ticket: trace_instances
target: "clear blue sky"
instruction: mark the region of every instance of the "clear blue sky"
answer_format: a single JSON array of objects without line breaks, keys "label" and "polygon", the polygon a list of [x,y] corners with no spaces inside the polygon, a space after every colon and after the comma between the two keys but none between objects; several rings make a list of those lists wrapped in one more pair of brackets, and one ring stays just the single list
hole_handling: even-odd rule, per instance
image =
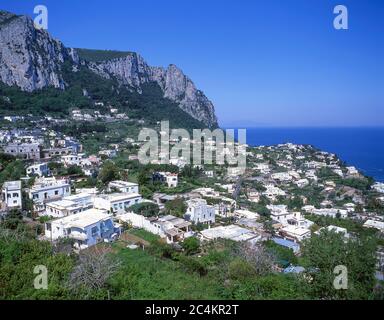
[{"label": "clear blue sky", "polygon": [[[94,0],[90,1],[68,0],[2,0],[0,8],[20,14],[33,15],[33,6],[44,3],[49,9],[49,32],[70,47],[78,47],[138,51],[151,65],[166,66],[171,63],[177,64],[214,103],[221,125],[264,126],[383,126],[384,120],[384,0],[248,0],[207,0],[203,1],[165,0]],[[339,4],[347,5],[349,12],[349,31],[333,29],[333,7]]]}]

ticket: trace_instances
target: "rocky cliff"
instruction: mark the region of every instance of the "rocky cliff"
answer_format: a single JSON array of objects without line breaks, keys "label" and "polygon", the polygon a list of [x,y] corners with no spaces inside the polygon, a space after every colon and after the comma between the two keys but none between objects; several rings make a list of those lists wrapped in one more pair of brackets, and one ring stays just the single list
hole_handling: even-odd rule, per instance
[{"label": "rocky cliff", "polygon": [[33,22],[28,16],[18,16],[8,12],[0,11],[0,81],[10,86],[15,85],[24,91],[30,92],[47,87],[53,87],[64,90],[68,87],[65,82],[62,70],[64,62],[71,64],[75,73],[80,63],[93,72],[107,79],[113,78],[117,80],[120,85],[128,87],[140,93],[142,84],[156,82],[163,92],[164,97],[178,104],[181,109],[199,121],[210,127],[217,127],[217,120],[213,105],[202,91],[198,90],[192,81],[175,65],[171,65],[167,68],[149,66],[143,58],[137,53],[128,53],[120,57],[103,61],[88,61],[80,57],[75,49],[67,48],[59,41],[52,38],[47,31],[35,29]]},{"label": "rocky cliff", "polygon": [[25,16],[17,16],[13,14],[5,12],[0,12],[0,80],[8,85],[15,85],[26,91],[32,91],[49,86],[62,89],[66,88],[61,73],[61,66],[64,61],[69,59],[76,63],[76,55],[73,50],[65,48],[61,42],[54,39],[45,31],[35,29],[32,20]]}]

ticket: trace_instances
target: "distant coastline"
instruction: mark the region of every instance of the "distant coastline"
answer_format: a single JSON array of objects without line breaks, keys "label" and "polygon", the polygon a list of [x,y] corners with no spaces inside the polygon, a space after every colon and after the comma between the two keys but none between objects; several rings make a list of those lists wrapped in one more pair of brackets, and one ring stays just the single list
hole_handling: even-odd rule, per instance
[{"label": "distant coastline", "polygon": [[[253,127],[247,127],[247,142],[250,146],[269,145],[274,145],[282,143],[291,142],[297,144],[309,144],[324,151],[335,153],[338,157],[349,165],[355,166],[366,175],[372,177],[377,181],[384,182],[384,127],[345,127],[341,128],[332,127],[328,128],[322,127],[284,127],[261,127],[257,128]],[[226,128],[231,128],[227,125]]]}]

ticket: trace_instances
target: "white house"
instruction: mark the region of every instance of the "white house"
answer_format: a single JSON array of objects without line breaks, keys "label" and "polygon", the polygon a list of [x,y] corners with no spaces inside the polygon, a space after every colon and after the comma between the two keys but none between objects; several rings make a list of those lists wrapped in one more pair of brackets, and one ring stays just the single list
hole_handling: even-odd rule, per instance
[{"label": "white house", "polygon": [[282,228],[279,231],[280,234],[285,237],[296,240],[301,241],[311,236],[311,231],[307,228],[302,227],[293,225],[287,225]]},{"label": "white house", "polygon": [[162,217],[152,217],[148,218],[138,214],[132,212],[128,212],[124,214],[117,217],[121,221],[131,223],[133,227],[140,228],[152,233],[158,235],[162,238],[166,238],[167,243],[172,243],[184,240],[184,239],[192,236],[193,232],[189,230],[190,225],[191,227],[191,222],[185,220],[171,215],[169,215]]},{"label": "white house", "polygon": [[318,215],[329,216],[333,218],[337,218],[338,215],[340,215],[340,218],[347,218],[348,216],[348,211],[343,209],[329,208],[324,208],[320,209],[314,209],[312,213],[316,215]]},{"label": "white house", "polygon": [[120,232],[119,228],[116,228],[112,220],[112,216],[106,213],[105,211],[96,209],[90,209],[80,213],[45,223],[45,237],[50,240],[56,240],[60,238],[70,238],[76,240],[75,247],[78,249],[85,249],[98,243],[111,241],[117,238]]},{"label": "white house", "polygon": [[267,205],[267,208],[270,210],[272,219],[281,223],[284,225],[288,224],[288,221],[287,221],[291,214],[288,210],[286,205]]},{"label": "white house", "polygon": [[47,203],[44,215],[49,216],[56,218],[59,218],[75,214],[89,209],[93,207],[94,201],[93,203],[94,196],[90,194],[86,193],[80,193],[82,194],[77,194],[66,197],[65,196],[62,200],[50,202]]},{"label": "white house", "polygon": [[303,179],[298,180],[294,183],[300,188],[302,188],[308,185],[309,185],[309,180],[305,178]]},{"label": "white house", "polygon": [[108,190],[110,191],[114,189],[116,189],[120,192],[125,193],[139,193],[139,185],[136,183],[129,182],[117,180],[115,181],[111,181],[108,185]]},{"label": "white house", "polygon": [[167,184],[169,188],[172,188],[177,187],[178,183],[178,175],[177,173],[163,172],[158,172],[163,178],[164,180]]},{"label": "white house", "polygon": [[372,190],[373,189],[378,192],[380,193],[384,193],[384,183],[377,182],[372,186]]},{"label": "white house", "polygon": [[359,171],[355,168],[357,167],[352,166],[350,166],[346,168],[347,170],[347,174],[350,175],[354,176],[359,175]]},{"label": "white house", "polygon": [[265,187],[266,189],[267,190],[262,193],[264,195],[271,200],[275,200],[277,196],[285,196],[286,194],[286,192],[279,188],[273,185],[266,185]]},{"label": "white house", "polygon": [[292,214],[287,217],[287,223],[290,225],[296,226],[304,228],[309,228],[315,223],[307,219],[305,219],[301,213],[302,212],[293,212]]},{"label": "white house", "polygon": [[292,180],[292,176],[287,172],[276,172],[278,173],[273,173],[271,176],[272,179],[283,182],[290,181]]},{"label": "white house", "polygon": [[332,225],[329,225],[331,226],[320,228],[317,232],[316,230],[315,234],[320,234],[321,232],[321,230],[327,230],[331,232],[336,232],[334,233],[342,234],[345,238],[349,238],[350,236],[348,232],[347,233],[347,229],[340,227]]},{"label": "white house", "polygon": [[8,181],[3,184],[2,189],[2,200],[4,203],[7,209],[22,209],[22,192],[21,181]]},{"label": "white house", "polygon": [[260,170],[260,173],[264,174],[268,174],[271,170],[269,167],[269,164],[265,163],[257,163],[256,165],[255,163],[254,169],[258,170],[259,172]]},{"label": "white house", "polygon": [[258,213],[247,210],[239,209],[234,211],[235,215],[240,218],[253,219],[259,219],[260,217],[260,215]]},{"label": "white house", "polygon": [[82,160],[82,156],[81,154],[75,155],[76,154],[71,154],[69,155],[65,155],[61,157],[61,161],[66,167],[71,166],[75,166],[73,165],[80,166]]},{"label": "white house", "polygon": [[41,163],[39,164],[32,165],[28,167],[27,167],[26,171],[28,176],[35,175],[36,175],[40,177],[49,175],[49,169],[47,164],[45,163]]},{"label": "white house", "polygon": [[369,228],[374,228],[384,233],[384,222],[380,221],[372,220],[367,220],[364,224],[363,226]]},{"label": "white house", "polygon": [[207,201],[203,199],[197,198],[196,199],[192,199],[186,202],[188,206],[187,211],[184,216],[186,220],[191,221],[196,224],[201,223],[215,223],[215,209],[212,205],[207,205]]},{"label": "white house", "polygon": [[256,243],[263,240],[261,235],[250,230],[236,225],[230,225],[226,226],[222,226],[206,229],[200,232],[200,238],[205,241],[209,241],[221,238],[222,239],[228,239],[239,242],[248,241],[252,243]]},{"label": "white house", "polygon": [[70,184],[66,179],[58,180],[54,177],[48,178],[44,178],[37,179],[34,185],[30,188],[29,193],[29,198],[33,200],[35,207],[35,211],[43,211],[45,208],[45,203],[49,201],[53,201],[62,199],[63,197],[71,195],[71,189]]},{"label": "white house", "polygon": [[125,213],[128,208],[133,205],[140,203],[142,200],[142,196],[137,193],[114,193],[112,194],[100,195],[94,198],[94,207],[99,209],[103,209],[115,214],[121,214]]},{"label": "white house", "polygon": [[210,177],[208,178],[213,178],[214,176],[214,171],[212,170],[207,170],[205,171],[204,172],[205,176]]}]

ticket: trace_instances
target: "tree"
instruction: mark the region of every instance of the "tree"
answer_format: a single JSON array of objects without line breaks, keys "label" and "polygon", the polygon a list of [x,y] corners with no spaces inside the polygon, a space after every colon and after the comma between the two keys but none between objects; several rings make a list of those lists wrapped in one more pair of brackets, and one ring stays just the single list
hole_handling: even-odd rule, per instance
[{"label": "tree", "polygon": [[117,167],[113,162],[109,161],[103,165],[98,177],[104,184],[106,184],[110,182],[119,178],[119,171]]},{"label": "tree", "polygon": [[189,237],[183,241],[182,246],[188,256],[189,255],[194,254],[198,252],[200,245],[200,240],[195,237]]},{"label": "tree", "polygon": [[183,199],[179,197],[176,198],[176,199],[166,202],[165,206],[165,210],[166,214],[178,216],[176,217],[183,217],[187,209],[187,207]]},{"label": "tree", "polygon": [[134,205],[129,208],[131,211],[137,214],[142,215],[146,217],[158,216],[160,210],[158,205],[154,203],[150,202],[143,202]]},{"label": "tree", "polygon": [[22,224],[23,220],[23,218],[21,212],[18,210],[13,209],[6,215],[4,221],[2,222],[2,226],[7,229],[15,230]]},{"label": "tree", "polygon": [[[319,235],[315,235],[305,241],[303,247],[303,255],[308,264],[307,269],[312,282],[308,287],[311,297],[318,299],[333,299],[337,298],[360,299],[366,299],[372,296],[375,282],[374,276],[376,259],[375,254],[376,244],[374,238],[362,237],[364,238],[346,240],[343,235],[337,233],[332,231],[322,230]],[[335,278],[334,269],[338,266],[346,266],[348,273],[348,290],[336,290],[333,285]]]},{"label": "tree", "polygon": [[272,255],[265,249],[263,245],[257,244],[245,243],[240,245],[238,252],[238,256],[239,256],[251,265],[257,275],[262,276],[267,274],[271,272],[273,267],[274,259]]},{"label": "tree", "polygon": [[93,291],[97,291],[106,288],[107,282],[110,278],[118,269],[120,265],[120,261],[112,254],[110,249],[103,247],[95,247],[80,254],[78,263],[71,274],[68,285],[70,289],[77,293],[82,293],[89,294]]},{"label": "tree", "polygon": [[239,257],[237,257],[231,261],[228,266],[228,274],[229,278],[233,280],[238,280],[245,281],[255,276],[255,270],[250,264],[250,263],[243,259]]}]

